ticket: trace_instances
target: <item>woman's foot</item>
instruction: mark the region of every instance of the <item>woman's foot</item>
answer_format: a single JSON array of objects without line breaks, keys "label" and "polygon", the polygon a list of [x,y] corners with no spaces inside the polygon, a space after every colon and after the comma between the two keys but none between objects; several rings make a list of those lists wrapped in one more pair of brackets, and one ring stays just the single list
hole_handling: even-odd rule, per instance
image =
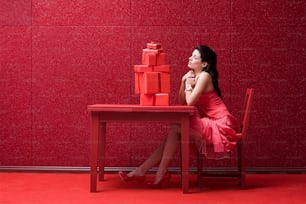
[{"label": "woman's foot", "polygon": [[171,176],[170,172],[167,171],[159,181],[156,181],[156,180],[152,183],[148,183],[148,187],[154,189],[160,189],[167,186],[169,184]]},{"label": "woman's foot", "polygon": [[145,181],[145,177],[144,175],[142,176],[130,176],[127,174],[121,171],[118,174],[122,181],[125,182],[132,182],[143,183]]}]

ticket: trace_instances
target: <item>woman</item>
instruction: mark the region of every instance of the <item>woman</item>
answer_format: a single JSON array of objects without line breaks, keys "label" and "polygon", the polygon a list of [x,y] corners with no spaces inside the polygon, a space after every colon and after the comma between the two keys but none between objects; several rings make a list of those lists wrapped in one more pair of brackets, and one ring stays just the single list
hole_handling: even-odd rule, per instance
[{"label": "woman", "polygon": [[[208,156],[216,157],[225,154],[235,147],[236,143],[239,138],[236,134],[239,126],[234,117],[229,112],[222,100],[222,96],[218,84],[218,72],[216,67],[217,59],[215,52],[207,46],[200,45],[196,47],[191,56],[188,64],[189,70],[182,78],[179,93],[179,103],[189,105],[196,106],[197,110],[196,114],[190,118],[190,135],[196,145],[197,149]],[[118,172],[121,179],[126,182],[132,181],[145,182],[145,173],[152,167],[160,163],[153,183],[147,185],[152,188],[160,188],[170,180],[170,174],[167,170],[170,161],[175,152],[180,140],[180,127],[177,125],[171,125],[167,138],[162,143],[151,155],[148,159],[143,162],[140,166],[127,174],[123,172]]]}]

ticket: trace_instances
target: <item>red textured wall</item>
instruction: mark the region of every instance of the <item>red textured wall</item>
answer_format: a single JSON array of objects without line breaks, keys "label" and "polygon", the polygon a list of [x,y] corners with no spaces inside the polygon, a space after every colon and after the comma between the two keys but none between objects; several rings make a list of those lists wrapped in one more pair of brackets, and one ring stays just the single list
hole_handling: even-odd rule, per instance
[{"label": "red textured wall", "polygon": [[[134,94],[133,64],[141,64],[141,51],[150,40],[162,43],[171,67],[171,104],[176,103],[176,94],[181,76],[186,70],[187,60],[196,44],[207,44],[215,49],[219,57],[220,85],[223,91],[225,101],[232,112],[238,116],[246,87],[255,87],[254,106],[249,130],[247,158],[249,167],[278,168],[306,168],[305,106],[306,68],[306,42],[305,1],[264,1],[220,0],[183,1],[87,0],[68,1],[64,0],[45,1],[41,0],[13,0],[0,3],[0,166],[48,165],[53,166],[89,166],[89,126],[86,105],[97,103],[139,103],[139,96]],[[107,166],[135,166],[144,159],[166,134],[166,124],[154,123],[114,123],[109,126],[107,142]]]}]

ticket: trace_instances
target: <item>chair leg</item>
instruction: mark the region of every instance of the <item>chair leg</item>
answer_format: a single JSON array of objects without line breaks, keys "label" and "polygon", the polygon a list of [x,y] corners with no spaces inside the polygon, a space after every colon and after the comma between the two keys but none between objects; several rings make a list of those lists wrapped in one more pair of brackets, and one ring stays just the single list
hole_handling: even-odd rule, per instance
[{"label": "chair leg", "polygon": [[243,147],[242,141],[239,141],[238,146],[238,164],[239,180],[239,185],[241,189],[245,188],[245,174],[246,174],[245,170],[245,166],[244,162],[245,162],[244,156]]},{"label": "chair leg", "polygon": [[245,175],[244,172],[241,176],[240,181],[240,187],[241,189],[245,189]]}]

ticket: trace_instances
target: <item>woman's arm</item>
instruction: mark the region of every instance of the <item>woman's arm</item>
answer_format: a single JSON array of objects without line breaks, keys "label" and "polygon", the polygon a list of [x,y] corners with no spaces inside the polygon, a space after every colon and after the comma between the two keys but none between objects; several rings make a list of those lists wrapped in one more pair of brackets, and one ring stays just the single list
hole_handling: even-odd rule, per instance
[{"label": "woman's arm", "polygon": [[213,87],[210,75],[206,72],[201,72],[198,76],[198,78],[196,79],[187,78],[185,82],[185,87],[190,86],[195,87],[191,90],[184,91],[185,97],[185,101],[187,105],[195,105],[195,104],[202,93],[207,92],[213,90]]},{"label": "woman's arm", "polygon": [[179,93],[179,104],[184,105],[186,104],[185,91],[185,84],[187,79],[190,78],[194,78],[195,76],[194,72],[190,70],[191,71],[189,71],[182,77],[181,82]]}]

